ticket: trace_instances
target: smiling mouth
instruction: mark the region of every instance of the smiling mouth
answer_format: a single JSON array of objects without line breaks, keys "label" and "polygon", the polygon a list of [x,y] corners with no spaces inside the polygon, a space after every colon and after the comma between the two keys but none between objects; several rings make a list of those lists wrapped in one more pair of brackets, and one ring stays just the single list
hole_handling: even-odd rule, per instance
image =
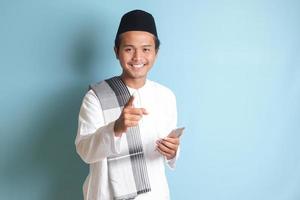
[{"label": "smiling mouth", "polygon": [[134,68],[141,68],[146,64],[131,64],[130,66]]}]

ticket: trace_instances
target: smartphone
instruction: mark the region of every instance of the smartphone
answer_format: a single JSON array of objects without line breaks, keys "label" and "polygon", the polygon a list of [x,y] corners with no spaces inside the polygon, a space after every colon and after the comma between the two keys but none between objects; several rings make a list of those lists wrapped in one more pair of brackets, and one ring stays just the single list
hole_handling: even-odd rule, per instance
[{"label": "smartphone", "polygon": [[172,130],[169,134],[168,137],[178,137],[178,138],[183,135],[183,130],[184,132],[185,127],[180,127],[182,128],[177,128]]}]

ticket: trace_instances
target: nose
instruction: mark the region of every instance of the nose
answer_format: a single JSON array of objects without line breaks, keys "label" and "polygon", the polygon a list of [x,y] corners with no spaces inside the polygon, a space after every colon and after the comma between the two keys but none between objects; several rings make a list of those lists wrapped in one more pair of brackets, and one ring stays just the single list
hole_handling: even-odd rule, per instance
[{"label": "nose", "polygon": [[133,55],[133,59],[132,57],[133,61],[140,61],[141,59],[141,54],[140,50],[136,50]]}]

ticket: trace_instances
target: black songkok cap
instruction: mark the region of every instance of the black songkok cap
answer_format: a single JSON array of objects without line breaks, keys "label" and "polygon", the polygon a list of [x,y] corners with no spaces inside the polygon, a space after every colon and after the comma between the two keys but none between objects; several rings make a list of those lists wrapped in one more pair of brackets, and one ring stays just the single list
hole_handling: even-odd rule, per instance
[{"label": "black songkok cap", "polygon": [[148,32],[152,34],[158,38],[156,28],[155,21],[152,15],[149,13],[142,10],[133,10],[123,15],[123,17],[121,19],[120,23],[116,36],[116,41],[120,34],[121,34],[128,31],[143,31]]}]

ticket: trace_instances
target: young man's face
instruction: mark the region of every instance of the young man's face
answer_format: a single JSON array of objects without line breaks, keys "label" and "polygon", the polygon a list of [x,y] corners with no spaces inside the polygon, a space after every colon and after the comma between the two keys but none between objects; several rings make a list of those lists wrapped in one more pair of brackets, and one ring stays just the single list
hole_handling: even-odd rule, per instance
[{"label": "young man's face", "polygon": [[142,80],[146,79],[148,71],[150,70],[156,58],[155,40],[153,35],[147,32],[141,31],[129,31],[122,34],[119,49],[115,49],[116,55],[119,60],[123,70],[122,77],[128,80]]}]

